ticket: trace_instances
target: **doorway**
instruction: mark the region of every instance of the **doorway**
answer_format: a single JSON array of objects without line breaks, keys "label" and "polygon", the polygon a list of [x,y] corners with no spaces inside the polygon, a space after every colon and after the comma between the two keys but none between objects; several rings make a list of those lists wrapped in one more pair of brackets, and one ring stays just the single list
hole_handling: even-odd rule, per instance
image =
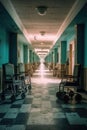
[{"label": "doorway", "polygon": [[73,74],[73,70],[75,62],[75,44],[74,40],[70,42],[69,49],[69,74],[72,75]]}]

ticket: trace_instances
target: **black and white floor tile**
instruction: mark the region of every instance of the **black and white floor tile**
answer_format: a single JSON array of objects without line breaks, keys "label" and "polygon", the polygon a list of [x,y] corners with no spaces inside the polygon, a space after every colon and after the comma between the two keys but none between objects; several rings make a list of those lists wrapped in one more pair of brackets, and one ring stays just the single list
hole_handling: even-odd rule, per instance
[{"label": "black and white floor tile", "polygon": [[[50,73],[47,69],[45,74],[45,71],[44,73],[44,77],[41,77],[39,70],[34,74],[34,75],[31,80],[32,80],[32,89],[26,93],[26,95],[25,99],[21,99],[21,98],[20,94],[12,104],[11,101],[7,101],[0,104],[0,130],[49,130],[47,129],[52,130],[86,130],[87,128],[87,103],[83,101],[79,104],[73,104],[71,103],[67,104],[63,104],[65,103],[61,101],[56,98],[56,92],[58,88],[58,83],[61,81],[54,77],[53,79],[52,73]],[[39,72],[39,76],[38,78],[38,74]]]}]

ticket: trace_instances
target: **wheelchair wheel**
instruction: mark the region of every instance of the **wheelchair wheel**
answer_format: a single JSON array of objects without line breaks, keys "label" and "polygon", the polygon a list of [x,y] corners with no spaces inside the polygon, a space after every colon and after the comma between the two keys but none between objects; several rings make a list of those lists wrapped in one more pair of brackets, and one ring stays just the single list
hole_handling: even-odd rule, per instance
[{"label": "wheelchair wheel", "polygon": [[61,92],[56,92],[56,97],[59,98],[61,97]]},{"label": "wheelchair wheel", "polygon": [[74,93],[72,90],[70,90],[69,95],[71,99],[73,99]]},{"label": "wheelchair wheel", "polygon": [[30,90],[31,89],[31,85],[32,84],[28,85],[28,89]]},{"label": "wheelchair wheel", "polygon": [[56,97],[62,100],[63,100],[63,99],[66,94],[66,92],[56,92]]},{"label": "wheelchair wheel", "polygon": [[11,102],[14,102],[15,100],[15,95],[12,95],[10,99],[11,99]]},{"label": "wheelchair wheel", "polygon": [[69,95],[65,94],[63,98],[64,103],[68,103],[69,99]]},{"label": "wheelchair wheel", "polygon": [[25,87],[25,94],[27,91],[27,87]]},{"label": "wheelchair wheel", "polygon": [[24,91],[21,95],[22,99],[26,98],[25,97],[25,95]]},{"label": "wheelchair wheel", "polygon": [[75,99],[76,102],[79,103],[81,102],[82,98],[81,94],[76,94]]},{"label": "wheelchair wheel", "polygon": [[2,93],[1,96],[1,101],[4,101],[5,99],[5,94]]}]

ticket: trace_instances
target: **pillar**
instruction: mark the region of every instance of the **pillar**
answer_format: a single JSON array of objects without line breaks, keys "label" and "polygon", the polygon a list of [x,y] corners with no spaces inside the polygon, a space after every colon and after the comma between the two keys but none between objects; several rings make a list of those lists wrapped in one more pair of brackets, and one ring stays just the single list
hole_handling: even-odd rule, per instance
[{"label": "pillar", "polygon": [[55,66],[58,61],[58,48],[54,48],[54,59],[53,57],[54,61],[54,65],[55,63]]},{"label": "pillar", "polygon": [[76,61],[75,62],[82,65],[84,64],[84,24],[77,24],[76,27]]},{"label": "pillar", "polygon": [[30,63],[33,63],[33,54],[32,50],[29,50],[29,55]]},{"label": "pillar", "polygon": [[61,64],[65,64],[66,63],[67,53],[67,42],[65,41],[61,41],[61,45],[60,50],[61,48],[60,53],[60,62]]},{"label": "pillar", "polygon": [[23,59],[25,60],[23,60],[25,64],[28,63],[28,45],[24,45],[23,47],[23,51],[24,55],[23,53]]},{"label": "pillar", "polygon": [[76,55],[75,53],[76,57],[75,62],[77,64],[81,64],[81,68],[80,72],[81,70],[80,74],[81,72],[80,81],[80,85],[79,89],[82,89],[80,90],[84,89],[84,84],[83,86],[84,82],[84,67],[83,69],[84,63],[84,49],[85,39],[85,35],[84,37],[85,33],[85,28],[84,24],[77,24],[76,27],[76,51],[75,49]]},{"label": "pillar", "polygon": [[10,36],[9,50],[9,62],[15,65],[16,67],[17,65],[17,61],[18,55],[18,51],[17,38],[17,33],[11,33]]}]

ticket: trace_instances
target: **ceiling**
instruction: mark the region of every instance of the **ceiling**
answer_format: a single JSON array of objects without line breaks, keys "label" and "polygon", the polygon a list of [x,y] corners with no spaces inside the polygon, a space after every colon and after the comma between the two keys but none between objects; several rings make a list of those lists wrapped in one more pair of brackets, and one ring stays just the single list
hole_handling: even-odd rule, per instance
[{"label": "ceiling", "polygon": [[[19,22],[23,25],[23,29],[26,34],[30,44],[31,44],[33,49],[35,50],[38,55],[42,57],[46,56],[49,51],[53,46],[56,42],[59,37],[64,30],[67,25],[63,27],[65,21],[67,17],[70,13],[72,9],[74,10],[74,8],[73,8],[75,5],[78,0],[8,0],[10,3],[11,7],[14,7],[11,9],[14,9],[17,16],[20,20],[22,22]],[[47,11],[46,15],[42,15],[44,16],[38,14],[36,8],[39,6],[45,6],[47,7]],[[4,0],[5,2],[7,1],[5,0]]]}]

